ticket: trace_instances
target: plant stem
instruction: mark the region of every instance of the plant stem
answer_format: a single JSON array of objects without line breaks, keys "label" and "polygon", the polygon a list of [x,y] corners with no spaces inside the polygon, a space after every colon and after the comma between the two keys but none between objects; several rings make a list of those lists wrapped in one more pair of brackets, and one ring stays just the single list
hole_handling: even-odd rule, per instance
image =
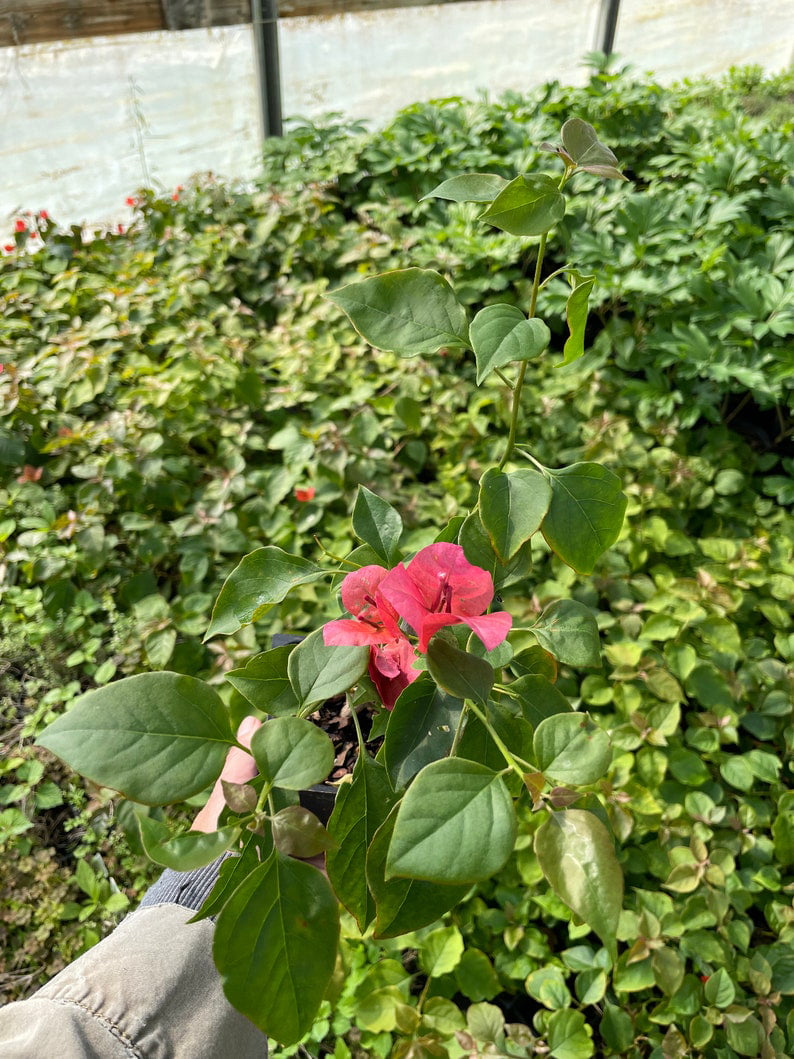
[{"label": "plant stem", "polygon": [[[349,559],[337,556],[326,549],[317,535],[313,535],[313,539],[324,555],[333,561],[338,563],[345,564],[356,569],[360,569],[361,565]],[[330,571],[330,573],[337,573],[334,571]]]},{"label": "plant stem", "polygon": [[[498,467],[501,472],[514,450],[516,437],[522,390],[527,368],[527,362],[523,361],[520,367],[518,377],[514,388],[512,410],[507,445]],[[547,239],[547,232],[541,236],[539,243],[529,309],[529,318],[535,317],[542,265]]]},{"label": "plant stem", "polygon": [[467,703],[464,702],[449,754],[450,757],[455,757],[464,731],[467,717]]},{"label": "plant stem", "polygon": [[359,744],[359,753],[361,754],[365,753],[365,743],[356,710],[351,707],[350,709],[356,731]]},{"label": "plant stem", "polygon": [[473,701],[467,699],[467,705],[475,714],[480,720],[497,746],[509,767],[513,771],[523,780],[524,776],[524,771],[520,766],[513,755],[495,731],[485,715]]}]

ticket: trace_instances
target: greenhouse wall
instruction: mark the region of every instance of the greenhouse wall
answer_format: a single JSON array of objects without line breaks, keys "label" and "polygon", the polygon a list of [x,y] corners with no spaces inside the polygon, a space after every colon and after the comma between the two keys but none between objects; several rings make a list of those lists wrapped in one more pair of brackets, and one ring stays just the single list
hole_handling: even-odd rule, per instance
[{"label": "greenhouse wall", "polygon": [[[0,49],[0,98],[4,117],[0,129],[0,218],[10,218],[21,210],[45,208],[62,223],[121,224],[130,216],[124,200],[144,184],[168,191],[200,171],[245,179],[255,173],[260,142],[257,77],[251,26],[87,39]],[[551,78],[580,84],[587,76],[582,57],[597,46],[601,0],[555,0],[542,6],[531,0],[477,0],[470,2],[319,17],[281,19],[279,26],[284,115],[318,117],[331,111],[380,124],[409,102],[452,95],[497,95],[507,89],[528,90]],[[731,65],[758,64],[768,71],[782,70],[791,61],[790,0],[622,0],[615,44],[621,59],[667,80],[726,71]]]}]

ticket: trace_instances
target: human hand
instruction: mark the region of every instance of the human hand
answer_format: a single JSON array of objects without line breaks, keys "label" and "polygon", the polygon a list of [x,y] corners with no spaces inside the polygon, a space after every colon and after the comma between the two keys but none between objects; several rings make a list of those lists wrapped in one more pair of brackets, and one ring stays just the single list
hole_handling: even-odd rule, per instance
[{"label": "human hand", "polygon": [[[197,815],[190,830],[208,833],[217,830],[220,814],[225,805],[222,781],[238,784],[245,783],[257,775],[257,766],[252,756],[238,747],[232,747],[229,752],[223,770],[213,789],[207,802]],[[263,723],[255,717],[249,715],[241,723],[237,732],[237,741],[245,747],[250,747],[252,736]]]}]

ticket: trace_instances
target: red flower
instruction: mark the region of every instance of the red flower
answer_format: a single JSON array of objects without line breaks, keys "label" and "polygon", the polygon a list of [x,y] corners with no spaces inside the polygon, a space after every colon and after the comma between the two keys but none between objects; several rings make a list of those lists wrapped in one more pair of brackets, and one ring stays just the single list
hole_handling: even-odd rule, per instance
[{"label": "red flower", "polygon": [[41,478],[43,470],[41,467],[36,468],[30,465],[24,465],[22,474],[17,479],[17,483],[37,482]]},{"label": "red flower", "polygon": [[174,191],[171,196],[173,201],[178,201],[181,193],[184,189],[182,185],[177,185]]},{"label": "red flower", "polygon": [[41,211],[40,209],[39,215],[40,219],[46,221],[49,219],[49,215],[47,210],[42,209]]},{"label": "red flower", "polygon": [[413,667],[417,652],[399,628],[397,615],[380,594],[379,586],[390,573],[376,564],[351,572],[343,581],[341,591],[343,606],[356,617],[326,623],[323,632],[324,643],[328,646],[339,645],[371,645],[369,673],[385,707],[391,709],[402,691],[420,675]]},{"label": "red flower", "polygon": [[12,243],[7,243],[9,244],[4,244],[3,248],[5,252],[10,253],[16,250],[16,245]]},{"label": "red flower", "polygon": [[124,234],[125,230],[124,224],[118,223],[116,227],[116,230],[119,235]]},{"label": "red flower", "polygon": [[129,207],[133,207],[137,206],[137,201],[135,197],[129,196],[125,200],[125,204]]},{"label": "red flower", "polygon": [[30,239],[33,240],[37,238],[38,238],[38,233],[35,231],[31,231],[30,234]]},{"label": "red flower", "polygon": [[18,233],[22,233],[27,230],[27,226],[25,221],[21,219],[17,219],[15,222],[15,231]]},{"label": "red flower", "polygon": [[448,625],[465,624],[474,631],[489,651],[504,641],[511,627],[512,617],[506,612],[484,613],[494,596],[493,580],[488,572],[472,565],[465,558],[463,547],[443,542],[422,549],[406,567],[401,564],[394,568],[380,585],[380,593],[398,615],[408,623],[419,637],[419,652],[425,652],[434,633]]},{"label": "red flower", "polygon": [[315,486],[308,486],[303,488],[295,488],[294,493],[295,499],[300,502],[309,502],[314,499],[316,492]]}]

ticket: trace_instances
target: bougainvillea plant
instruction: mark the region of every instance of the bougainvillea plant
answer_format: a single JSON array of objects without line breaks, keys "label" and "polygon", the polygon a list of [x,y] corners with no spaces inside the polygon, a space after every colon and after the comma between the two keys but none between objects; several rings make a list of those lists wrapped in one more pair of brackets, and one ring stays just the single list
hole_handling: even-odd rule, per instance
[{"label": "bougainvillea plant", "polygon": [[[577,172],[623,180],[615,157],[586,122],[574,117],[563,125],[560,145],[542,144],[562,162],[562,176],[465,174],[444,181],[430,197],[482,204],[481,221],[514,236],[539,239],[527,311],[507,302],[486,305],[471,320],[447,279],[436,271],[410,268],[363,279],[329,295],[370,345],[408,357],[457,348],[474,352],[478,385],[495,373],[511,396],[504,445],[499,462],[482,473],[476,507],[459,514],[413,557],[402,552],[403,522],[395,508],[362,486],[354,502],[353,530],[360,543],[348,557],[311,560],[268,545],[244,557],[219,592],[207,637],[228,636],[259,619],[297,587],[327,579],[330,591],[340,588],[345,615],[308,634],[301,642],[265,650],[224,678],[265,722],[250,743],[260,775],[251,783],[225,786],[227,807],[216,832],[172,832],[144,811],[139,816],[143,847],[158,864],[182,870],[200,867],[227,853],[218,881],[197,918],[216,916],[214,957],[230,1001],[273,1039],[289,1045],[310,1028],[331,979],[337,956],[340,904],[377,937],[394,937],[427,925],[455,906],[472,886],[501,869],[513,852],[519,811],[545,816],[534,834],[535,854],[552,889],[598,936],[614,956],[623,885],[613,840],[599,814],[595,785],[610,767],[608,735],[555,688],[557,665],[590,666],[599,664],[599,631],[590,609],[570,599],[553,602],[528,627],[516,624],[495,595],[527,581],[536,533],[567,565],[586,575],[620,533],[626,502],[616,476],[593,461],[553,469],[540,464],[520,435],[522,389],[528,362],[549,354],[550,329],[536,314],[539,293],[552,277],[565,273],[570,284],[563,365],[583,355],[588,298],[595,280],[567,266],[542,280],[546,238],[567,210],[564,190]],[[226,696],[212,685],[187,675],[159,671],[133,676],[88,693],[43,732],[38,742],[87,777],[147,807],[181,802],[214,784],[236,739]],[[353,774],[340,784],[328,826],[298,803],[298,792],[326,780],[335,760],[330,736],[308,719],[321,704],[345,694],[360,741]],[[373,716],[366,740],[357,714],[364,709]],[[325,852],[325,873],[307,860]]]}]

